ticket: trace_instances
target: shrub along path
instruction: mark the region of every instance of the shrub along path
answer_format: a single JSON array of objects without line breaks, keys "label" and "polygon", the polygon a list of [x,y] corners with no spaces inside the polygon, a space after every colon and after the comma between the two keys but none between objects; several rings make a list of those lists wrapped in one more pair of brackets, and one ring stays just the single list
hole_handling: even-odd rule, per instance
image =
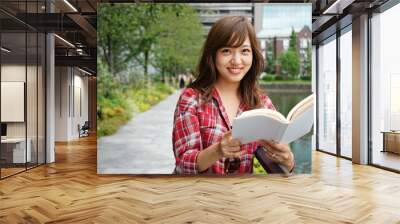
[{"label": "shrub along path", "polygon": [[177,91],[158,104],[154,106],[145,112],[139,114],[135,114],[134,118],[125,125],[120,128],[114,135],[98,138],[98,142],[97,163],[98,161],[97,172],[100,174],[169,174],[173,172],[175,162],[172,147],[172,138],[173,114],[180,92],[181,91]]}]

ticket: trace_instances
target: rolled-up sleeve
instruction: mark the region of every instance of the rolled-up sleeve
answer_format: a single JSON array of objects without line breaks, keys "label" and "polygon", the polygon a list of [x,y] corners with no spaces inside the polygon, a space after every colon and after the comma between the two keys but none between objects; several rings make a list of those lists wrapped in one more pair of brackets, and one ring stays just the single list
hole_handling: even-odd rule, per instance
[{"label": "rolled-up sleeve", "polygon": [[174,154],[175,155],[176,165],[175,172],[181,174],[198,174],[197,165],[197,157],[200,151],[202,146],[199,122],[197,115],[197,98],[193,90],[187,88],[181,95],[178,101],[175,112],[174,117],[174,124],[172,137]]},{"label": "rolled-up sleeve", "polygon": [[263,105],[263,107],[267,109],[276,110],[276,109],[271,100],[268,96],[264,95],[261,96],[261,101]]}]

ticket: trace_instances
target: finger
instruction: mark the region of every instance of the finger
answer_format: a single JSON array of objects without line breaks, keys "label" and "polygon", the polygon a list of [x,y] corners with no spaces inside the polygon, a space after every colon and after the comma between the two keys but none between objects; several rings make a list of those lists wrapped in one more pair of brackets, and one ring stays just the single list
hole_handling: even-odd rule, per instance
[{"label": "finger", "polygon": [[284,144],[276,144],[275,147],[275,149],[280,151],[286,153],[290,151],[290,147],[288,145]]},{"label": "finger", "polygon": [[267,152],[271,153],[272,154],[279,155],[287,153],[285,150],[284,152],[276,148],[269,147],[271,148],[268,148]]},{"label": "finger", "polygon": [[229,146],[240,146],[241,144],[240,140],[238,139],[233,139],[229,142]]},{"label": "finger", "polygon": [[224,155],[225,158],[234,159],[235,157],[235,153],[230,152],[226,152]]},{"label": "finger", "polygon": [[273,153],[272,151],[270,154],[272,158],[273,156],[275,160],[280,163],[287,162],[290,158],[290,157],[289,153],[277,152]]},{"label": "finger", "polygon": [[236,158],[240,158],[242,154],[242,152],[237,152],[235,153],[234,154],[235,159]]},{"label": "finger", "polygon": [[258,144],[259,144],[265,147],[272,146],[272,142],[267,140],[262,140],[264,139],[260,140],[259,139]]},{"label": "finger", "polygon": [[274,162],[279,162],[277,163],[281,162],[279,153],[275,153],[270,151],[267,151],[266,153],[268,157],[272,159]]},{"label": "finger", "polygon": [[226,137],[231,136],[232,132],[230,129],[229,131],[228,131],[224,133],[224,137]]},{"label": "finger", "polygon": [[230,152],[238,152],[242,149],[241,148],[240,146],[230,146],[226,147],[227,151]]},{"label": "finger", "polygon": [[260,139],[260,140],[257,141],[257,144],[264,146],[267,145],[265,141],[265,140]]},{"label": "finger", "polygon": [[282,152],[286,152],[290,150],[290,147],[286,144],[274,143],[270,142],[269,144],[269,148],[274,150]]}]

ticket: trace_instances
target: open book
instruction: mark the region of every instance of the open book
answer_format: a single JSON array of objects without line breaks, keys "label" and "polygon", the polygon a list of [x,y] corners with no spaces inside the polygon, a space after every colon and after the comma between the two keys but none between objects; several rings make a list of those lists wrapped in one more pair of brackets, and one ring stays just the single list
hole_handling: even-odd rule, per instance
[{"label": "open book", "polygon": [[232,137],[240,140],[242,144],[244,144],[262,139],[269,140],[274,140],[278,142],[287,144],[307,134],[312,128],[314,120],[314,95],[312,94],[293,107],[286,118],[282,114],[277,111],[266,109],[256,109],[244,112],[233,120],[232,129]]}]

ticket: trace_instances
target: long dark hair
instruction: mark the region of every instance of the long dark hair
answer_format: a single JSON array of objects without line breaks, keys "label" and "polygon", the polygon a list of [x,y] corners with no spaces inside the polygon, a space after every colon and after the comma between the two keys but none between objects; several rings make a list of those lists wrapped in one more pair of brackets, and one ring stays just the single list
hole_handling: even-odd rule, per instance
[{"label": "long dark hair", "polygon": [[241,99],[248,107],[253,108],[261,107],[260,95],[263,91],[259,88],[258,81],[260,75],[264,68],[264,61],[253,27],[246,17],[240,16],[228,16],[219,20],[212,26],[202,50],[202,54],[197,69],[196,79],[189,87],[193,88],[200,92],[205,101],[209,101],[211,98],[211,93],[215,83],[216,83],[218,71],[217,71],[215,62],[217,50],[223,47],[237,47],[241,46],[248,36],[251,44],[253,58],[252,65],[247,73],[240,82],[240,86],[239,88]]}]

